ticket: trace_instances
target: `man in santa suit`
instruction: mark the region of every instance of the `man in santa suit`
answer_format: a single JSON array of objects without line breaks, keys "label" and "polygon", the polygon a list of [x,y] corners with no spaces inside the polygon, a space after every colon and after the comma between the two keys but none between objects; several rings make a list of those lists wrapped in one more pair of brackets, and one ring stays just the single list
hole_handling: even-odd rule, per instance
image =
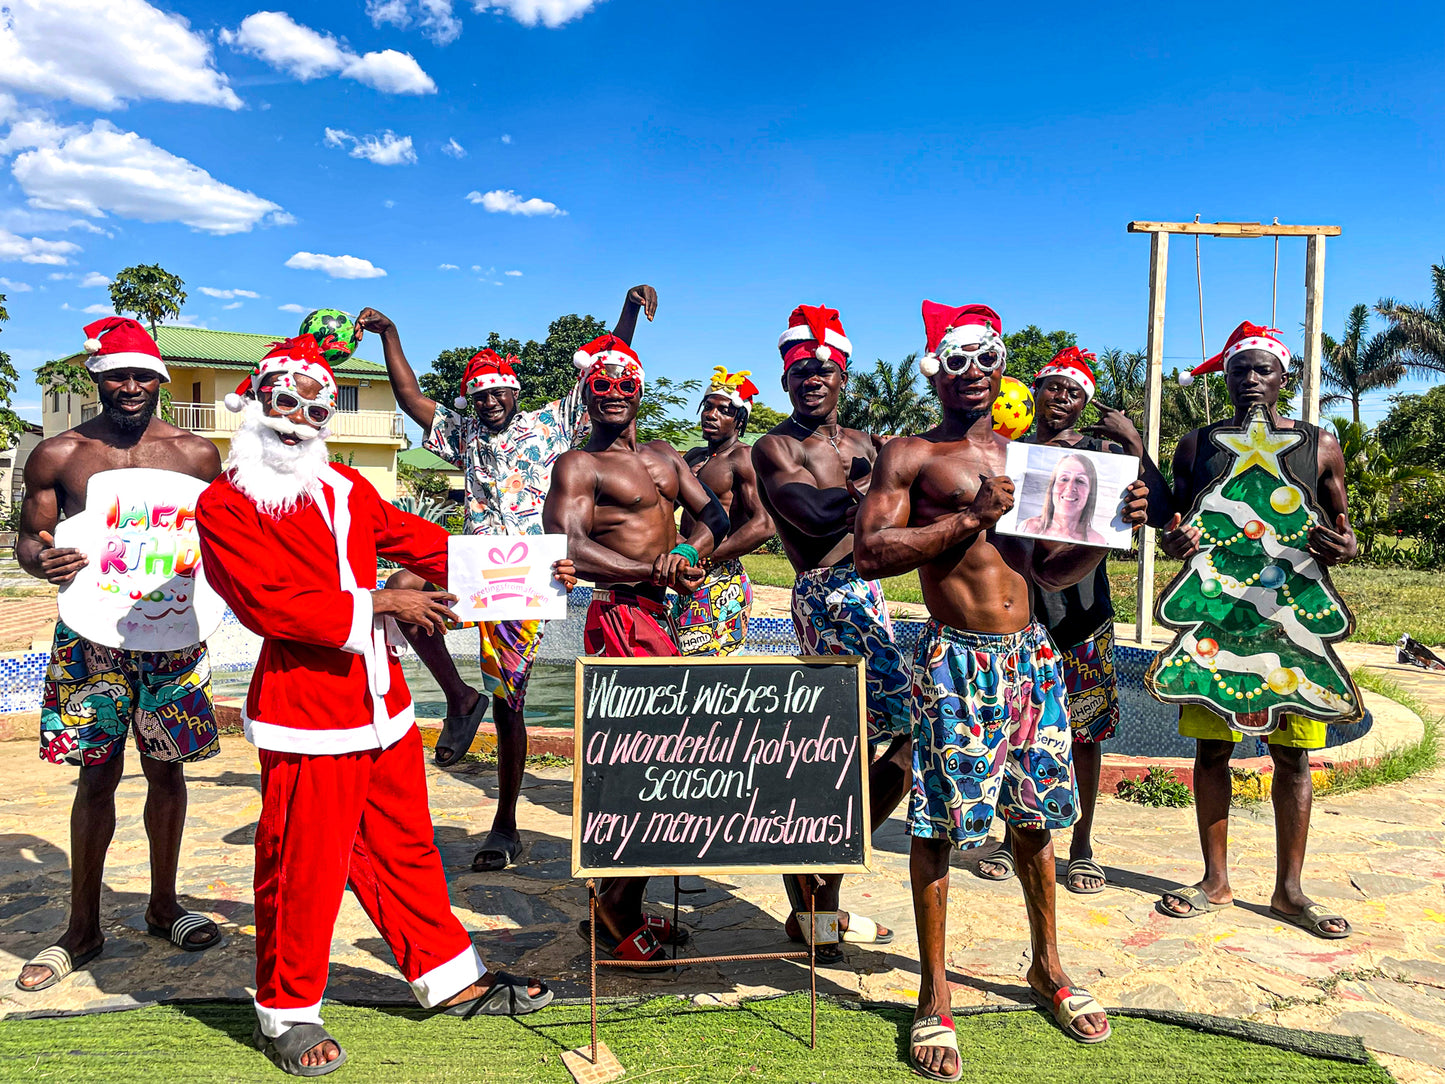
[{"label": "man in santa suit", "polygon": [[208,577],[244,625],[265,638],[243,715],[246,735],[260,750],[262,805],[255,841],[256,1044],[277,1066],[297,1075],[320,1075],[338,1068],[347,1056],[321,1025],[319,1010],[326,984],[333,926],[347,885],[387,942],[420,1004],[453,1013],[522,1014],[543,1007],[553,995],[544,984],[488,970],[450,907],[441,859],[433,841],[420,740],[406,683],[386,640],[386,616],[439,630],[455,597],[441,592],[374,588],[377,557],[392,559],[436,584],[446,583],[447,532],[435,524],[395,509],[353,468],[328,462],[326,425],[335,409],[336,382],[312,338],[300,337],[277,344],[226,402],[246,415],[233,440],[225,472],[201,495],[196,515]]}]

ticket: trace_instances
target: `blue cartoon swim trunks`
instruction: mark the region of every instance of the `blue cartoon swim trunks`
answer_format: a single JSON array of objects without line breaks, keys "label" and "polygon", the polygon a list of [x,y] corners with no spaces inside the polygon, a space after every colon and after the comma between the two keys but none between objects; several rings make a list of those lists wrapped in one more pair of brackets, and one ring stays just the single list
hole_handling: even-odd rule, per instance
[{"label": "blue cartoon swim trunks", "polygon": [[792,594],[792,615],[796,635],[804,655],[855,655],[864,658],[869,741],[876,744],[910,732],[911,723],[909,701],[911,689],[907,663],[895,645],[890,616],[878,581],[861,579],[850,558],[829,567],[806,571],[798,576]]},{"label": "blue cartoon swim trunks", "polygon": [[985,843],[996,812],[1009,824],[1024,828],[1059,829],[1073,824],[1078,804],[1071,761],[1071,739],[1065,687],[1058,656],[1041,624],[1009,635],[991,635],[958,630],[930,621],[919,643],[913,667],[913,784],[908,817],[909,835],[949,841],[960,849]]}]

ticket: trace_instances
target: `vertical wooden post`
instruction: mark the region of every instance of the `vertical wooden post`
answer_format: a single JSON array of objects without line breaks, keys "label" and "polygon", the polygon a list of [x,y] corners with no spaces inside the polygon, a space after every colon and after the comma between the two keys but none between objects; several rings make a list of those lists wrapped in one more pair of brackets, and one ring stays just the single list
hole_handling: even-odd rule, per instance
[{"label": "vertical wooden post", "polygon": [[1318,425],[1321,375],[1323,296],[1325,253],[1325,236],[1321,234],[1310,234],[1307,239],[1305,290],[1305,334],[1303,368],[1300,388],[1301,400],[1300,417],[1309,423]]},{"label": "vertical wooden post", "polygon": [[[1144,434],[1146,453],[1157,462],[1159,453],[1165,308],[1169,235],[1163,232],[1152,232],[1151,236],[1149,306]],[[1141,647],[1148,647],[1152,639],[1155,571],[1154,566],[1154,529],[1145,525],[1139,537],[1140,554],[1139,575],[1136,599],[1136,638]]]}]

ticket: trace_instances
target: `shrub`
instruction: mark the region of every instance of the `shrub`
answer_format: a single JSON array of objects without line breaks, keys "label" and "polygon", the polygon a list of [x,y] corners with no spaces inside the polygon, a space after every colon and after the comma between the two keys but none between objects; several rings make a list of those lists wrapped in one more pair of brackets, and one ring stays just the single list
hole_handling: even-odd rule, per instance
[{"label": "shrub", "polygon": [[1177,779],[1173,770],[1150,767],[1146,776],[1141,779],[1124,779],[1119,783],[1116,793],[1122,800],[1155,807],[1186,807],[1193,804],[1194,796],[1187,786]]}]

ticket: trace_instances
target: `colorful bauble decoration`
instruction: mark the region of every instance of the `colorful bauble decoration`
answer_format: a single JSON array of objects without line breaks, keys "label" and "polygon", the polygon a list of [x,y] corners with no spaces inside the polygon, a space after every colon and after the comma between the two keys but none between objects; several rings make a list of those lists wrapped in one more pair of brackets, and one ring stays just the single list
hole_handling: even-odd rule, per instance
[{"label": "colorful bauble decoration", "polygon": [[327,361],[334,365],[348,360],[352,355],[361,334],[350,314],[338,309],[319,309],[311,312],[302,320],[298,334],[311,336],[317,343]]},{"label": "colorful bauble decoration", "polygon": [[1000,391],[993,404],[992,410],[994,431],[1008,439],[1013,440],[1023,436],[1030,428],[1034,419],[1035,405],[1032,391],[1027,385],[1015,378],[1005,375],[1002,379]]},{"label": "colorful bauble decoration", "polygon": [[1248,539],[1257,540],[1262,537],[1265,532],[1265,526],[1260,520],[1250,520],[1243,526],[1243,532]]},{"label": "colorful bauble decoration", "polygon": [[1219,579],[1210,577],[1202,580],[1200,587],[1200,593],[1207,598],[1216,598],[1223,592],[1223,585]]},{"label": "colorful bauble decoration", "polygon": [[1266,684],[1276,693],[1280,695],[1288,695],[1294,692],[1299,686],[1299,679],[1295,670],[1284,668],[1275,668],[1266,675]]},{"label": "colorful bauble decoration", "polygon": [[1279,565],[1271,564],[1263,568],[1259,574],[1259,582],[1266,588],[1275,589],[1283,585],[1286,579],[1286,573]]},{"label": "colorful bauble decoration", "polygon": [[1277,488],[1271,493],[1270,504],[1274,511],[1282,515],[1287,515],[1294,512],[1300,507],[1302,500],[1302,493],[1293,486],[1285,485]]},{"label": "colorful bauble decoration", "polygon": [[1198,640],[1196,646],[1196,653],[1202,658],[1208,659],[1216,655],[1218,651],[1218,643],[1213,638],[1205,637]]}]

